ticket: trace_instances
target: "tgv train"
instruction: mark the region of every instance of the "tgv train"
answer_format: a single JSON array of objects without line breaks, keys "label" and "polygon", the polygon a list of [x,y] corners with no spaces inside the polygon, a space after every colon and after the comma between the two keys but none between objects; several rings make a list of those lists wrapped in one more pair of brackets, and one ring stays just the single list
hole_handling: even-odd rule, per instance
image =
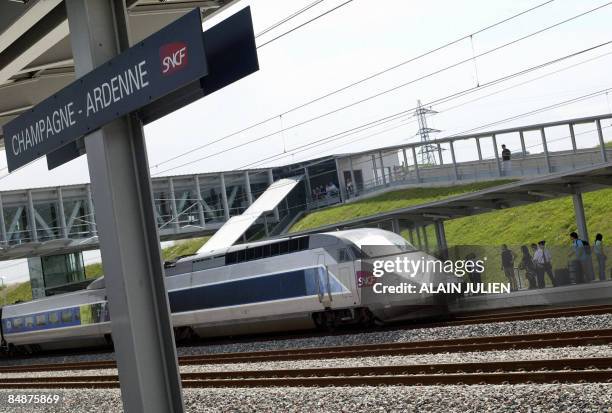
[{"label": "tgv train", "polygon": [[[379,256],[407,255],[411,259],[436,259],[416,249],[397,234],[379,229],[355,229],[270,240],[233,246],[223,252],[189,256],[165,265],[166,281],[176,337],[181,338],[196,335],[200,337],[300,329],[349,323],[383,322],[428,316],[445,310],[447,297],[442,294],[375,294],[373,286],[379,279],[372,276],[372,260]],[[3,307],[1,328],[2,338],[8,348],[44,349],[78,347],[100,344],[109,340],[111,331],[109,311],[105,297],[104,277],[93,281],[86,290]],[[410,284],[448,282],[446,274],[421,272],[412,278],[393,273],[384,275],[382,282]]]}]

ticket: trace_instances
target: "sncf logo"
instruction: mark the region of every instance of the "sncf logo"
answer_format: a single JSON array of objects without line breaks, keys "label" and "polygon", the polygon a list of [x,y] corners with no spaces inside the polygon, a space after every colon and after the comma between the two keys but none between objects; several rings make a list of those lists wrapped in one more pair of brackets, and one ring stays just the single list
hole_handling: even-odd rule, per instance
[{"label": "sncf logo", "polygon": [[188,62],[187,45],[182,42],[174,42],[163,45],[159,50],[162,67],[162,75],[169,75],[187,66]]}]

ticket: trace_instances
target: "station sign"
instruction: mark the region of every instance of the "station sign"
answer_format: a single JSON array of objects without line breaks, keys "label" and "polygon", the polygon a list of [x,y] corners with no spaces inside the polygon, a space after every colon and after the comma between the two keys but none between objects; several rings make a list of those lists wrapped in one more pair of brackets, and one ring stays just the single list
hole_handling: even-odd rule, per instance
[{"label": "station sign", "polygon": [[9,173],[36,159],[54,151],[107,124],[205,76],[208,72],[203,36],[200,10],[196,8],[169,25],[83,76],[10,122],[3,127]]},{"label": "station sign", "polygon": [[[257,71],[259,67],[255,38],[250,7],[246,7],[204,31],[202,35],[204,42],[204,46],[208,71],[206,75],[148,104],[137,111],[137,115],[141,122],[145,125],[171,113],[195,101],[218,91],[231,84]],[[47,164],[49,171],[80,156],[85,153],[85,144],[78,140],[47,154]]]}]

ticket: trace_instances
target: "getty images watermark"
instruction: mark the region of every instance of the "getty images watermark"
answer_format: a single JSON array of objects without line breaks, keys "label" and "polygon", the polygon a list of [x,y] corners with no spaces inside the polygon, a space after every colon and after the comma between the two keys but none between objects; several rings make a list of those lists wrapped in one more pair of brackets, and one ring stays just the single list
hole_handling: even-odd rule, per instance
[{"label": "getty images watermark", "polygon": [[485,270],[486,256],[482,259],[474,259],[440,260],[430,257],[413,258],[406,256],[395,256],[370,260],[373,269],[370,277],[366,280],[362,280],[361,285],[373,287],[373,292],[379,294],[430,294],[443,293],[448,294],[452,293],[465,294],[489,294],[508,293],[512,290],[510,283],[497,282],[481,283],[481,277]]}]

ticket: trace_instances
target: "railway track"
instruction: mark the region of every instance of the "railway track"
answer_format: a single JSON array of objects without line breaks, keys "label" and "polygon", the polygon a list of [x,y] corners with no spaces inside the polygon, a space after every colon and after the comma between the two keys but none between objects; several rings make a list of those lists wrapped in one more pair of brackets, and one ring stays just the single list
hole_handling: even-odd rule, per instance
[{"label": "railway track", "polygon": [[573,317],[579,316],[607,314],[612,313],[612,305],[590,305],[592,306],[568,307],[534,309],[522,311],[502,311],[491,314],[491,312],[480,312],[460,313],[452,317],[450,321],[440,324],[455,325],[480,324],[485,323],[512,321],[530,320],[548,318]]},{"label": "railway track", "polygon": [[[574,346],[612,344],[612,329],[563,332],[481,337],[456,339],[357,345],[329,347],[307,348],[251,352],[210,354],[179,357],[179,365],[219,364],[276,361],[383,356],[396,356],[416,354],[455,352],[466,352],[500,350]],[[85,370],[115,368],[116,364],[113,360],[83,362],[39,364],[20,366],[0,367],[0,373],[71,370]]]},{"label": "railway track", "polygon": [[[403,385],[502,384],[537,383],[584,383],[589,382],[612,383],[612,358],[600,358],[486,362],[413,365],[395,365],[385,366],[295,369],[209,372],[203,373],[181,373],[183,386],[189,388],[234,387],[323,386]],[[13,388],[28,389],[37,388],[54,389],[77,388],[119,388],[119,379],[117,375],[93,375],[87,376],[36,377],[30,378],[0,378],[0,388]]]},{"label": "railway track", "polygon": [[[331,332],[286,333],[278,333],[273,336],[267,335],[260,335],[240,337],[230,339],[224,338],[214,338],[200,339],[188,344],[182,343],[184,347],[231,344],[246,342],[252,343],[263,342],[273,339],[282,341],[327,336],[331,336],[388,331],[444,327],[459,325],[479,324],[512,321],[592,315],[612,313],[612,305],[589,305],[591,306],[541,308],[537,307],[522,311],[504,310],[493,313],[489,311],[481,312],[457,313],[450,320],[424,323],[406,322],[368,328],[357,328],[341,329]],[[92,354],[111,353],[100,349],[95,350],[71,350],[70,354],[63,350],[54,350],[46,351],[40,354],[17,355],[12,357],[16,359],[33,360],[40,355],[51,356],[62,356],[78,354]]]}]

